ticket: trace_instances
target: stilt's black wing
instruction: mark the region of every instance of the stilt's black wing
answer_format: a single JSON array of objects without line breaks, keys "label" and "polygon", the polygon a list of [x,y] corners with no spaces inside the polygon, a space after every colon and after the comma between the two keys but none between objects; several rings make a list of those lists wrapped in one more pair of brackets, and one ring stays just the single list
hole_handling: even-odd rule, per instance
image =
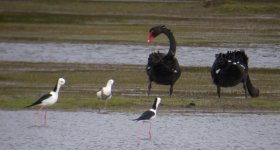
[{"label": "stilt's black wing", "polygon": [[31,107],[42,103],[42,101],[52,96],[53,95],[49,93],[47,94],[46,94],[41,97],[36,101],[32,104],[28,106],[25,107]]},{"label": "stilt's black wing", "polygon": [[147,120],[148,120],[156,114],[152,111],[147,111],[143,113],[139,118],[135,119],[134,120],[134,121]]}]

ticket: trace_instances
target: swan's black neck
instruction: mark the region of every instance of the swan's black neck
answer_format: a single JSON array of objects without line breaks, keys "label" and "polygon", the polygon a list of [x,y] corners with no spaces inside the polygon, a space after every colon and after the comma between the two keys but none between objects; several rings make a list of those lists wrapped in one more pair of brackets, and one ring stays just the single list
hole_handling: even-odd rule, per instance
[{"label": "swan's black neck", "polygon": [[166,35],[168,37],[170,46],[169,50],[167,55],[175,56],[176,50],[176,42],[172,32],[168,29],[163,29],[162,33]]}]

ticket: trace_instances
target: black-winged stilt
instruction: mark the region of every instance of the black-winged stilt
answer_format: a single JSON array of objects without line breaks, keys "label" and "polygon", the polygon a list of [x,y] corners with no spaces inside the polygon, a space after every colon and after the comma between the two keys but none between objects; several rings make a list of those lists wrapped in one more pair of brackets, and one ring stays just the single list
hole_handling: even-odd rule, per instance
[{"label": "black-winged stilt", "polygon": [[104,87],[100,88],[98,92],[95,94],[97,94],[97,98],[100,99],[105,100],[105,108],[106,110],[107,102],[110,98],[111,100],[112,94],[112,86],[114,82],[113,78],[112,80],[111,78],[109,81],[108,79],[107,85]]},{"label": "black-winged stilt", "polygon": [[150,122],[149,135],[151,140],[151,120],[155,118],[156,116],[158,107],[161,101],[161,98],[160,97],[156,97],[152,106],[152,108],[147,111],[144,112],[144,114],[143,112],[141,116],[136,119],[133,120],[136,121],[148,121]]},{"label": "black-winged stilt", "polygon": [[[60,88],[60,87],[66,83],[65,79],[61,78],[59,78],[54,88],[50,93],[46,94],[41,97],[36,101],[32,104],[28,106],[26,106],[26,108],[29,107],[36,106],[40,106],[40,107],[36,113],[35,114],[35,118],[36,126],[38,126],[38,115],[41,110],[43,110],[44,107],[50,106],[56,103],[58,99]],[[46,120],[47,114],[47,110],[45,110],[44,121],[45,121],[44,123],[46,127]]]}]

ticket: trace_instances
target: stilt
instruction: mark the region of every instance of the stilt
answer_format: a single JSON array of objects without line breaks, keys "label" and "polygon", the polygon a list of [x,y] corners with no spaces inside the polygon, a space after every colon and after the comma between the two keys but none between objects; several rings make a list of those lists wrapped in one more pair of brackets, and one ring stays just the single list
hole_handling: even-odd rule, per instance
[{"label": "stilt", "polygon": [[[36,101],[32,104],[25,107],[25,108],[34,107],[32,106],[37,106],[41,107],[35,113],[35,124],[38,128],[39,118],[39,114],[42,109],[43,111],[43,108],[50,106],[56,103],[58,99],[58,96],[61,86],[65,84],[66,83],[65,79],[61,78],[59,78],[55,85],[54,89],[48,93],[43,95]],[[45,111],[44,120],[45,120],[44,123],[46,127],[47,121],[47,110]]]},{"label": "stilt", "polygon": [[152,135],[151,132],[151,127],[152,125],[151,120],[155,118],[156,116],[157,109],[161,101],[161,98],[160,97],[156,97],[152,106],[152,108],[147,111],[144,112],[144,114],[143,112],[141,116],[136,119],[133,119],[133,121],[143,121],[143,125],[145,121],[146,122],[148,123],[148,121],[150,125],[149,128],[149,138],[150,140]]}]

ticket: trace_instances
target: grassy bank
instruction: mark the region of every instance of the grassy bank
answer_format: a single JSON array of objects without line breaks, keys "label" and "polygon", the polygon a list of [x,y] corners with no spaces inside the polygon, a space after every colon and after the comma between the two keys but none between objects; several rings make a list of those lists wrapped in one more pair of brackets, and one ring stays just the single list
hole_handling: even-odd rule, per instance
[{"label": "grassy bank", "polygon": [[[131,1],[127,2],[85,0],[12,0],[1,0],[0,5],[0,42],[61,42],[94,43],[144,44],[148,37],[148,31],[153,25],[164,24],[173,30],[178,45],[199,46],[221,46],[229,45],[234,47],[247,46],[258,44],[274,44],[279,45],[280,2],[276,0],[267,1],[261,0],[215,0],[215,4],[206,8],[201,0],[193,1],[163,2],[148,1],[140,2]],[[97,109],[103,106],[103,102],[96,99],[95,93],[108,79],[113,78],[116,82],[114,86],[114,96],[109,105],[110,109],[117,110],[133,111],[149,107],[154,96],[160,95],[164,98],[162,108],[166,110],[201,111],[233,111],[237,110],[252,111],[280,111],[280,94],[279,69],[250,69],[250,74],[254,85],[260,89],[261,97],[243,100],[244,92],[241,85],[233,88],[222,89],[222,98],[217,100],[216,89],[212,84],[210,73],[210,68],[183,68],[182,76],[176,84],[173,98],[168,98],[168,87],[153,84],[152,95],[149,99],[146,95],[147,84],[147,77],[144,70],[144,66],[126,65],[71,64],[33,63],[0,62],[0,109],[21,109],[35,100],[43,94],[51,90],[58,77],[65,77],[70,87],[63,87],[60,100],[52,109],[68,109],[72,110],[87,109]],[[167,44],[167,38],[161,35],[153,44]],[[195,103],[196,107],[188,108],[191,102]]]},{"label": "grassy bank", "polygon": [[[147,87],[147,77],[144,70],[144,66],[134,65],[110,65],[88,64],[65,64],[43,63],[28,63],[6,62],[0,62],[1,71],[0,76],[1,87],[0,88],[0,109],[21,109],[34,101],[43,94],[51,90],[59,77],[64,77],[67,81],[68,87],[63,87],[61,93],[59,102],[50,109],[75,110],[98,109],[103,107],[104,102],[96,99],[96,92],[108,79],[112,78],[116,81],[113,87],[114,95],[112,99],[108,104],[109,110],[126,111],[138,111],[149,108],[155,96],[160,95],[163,99],[161,110],[174,111],[178,110],[183,111],[221,112],[242,111],[249,112],[262,111],[260,112],[273,111],[280,111],[280,81],[280,69],[250,69],[250,74],[254,85],[260,89],[261,93],[260,97],[252,99],[244,99],[244,92],[241,85],[231,88],[222,88],[222,98],[218,99],[216,95],[216,87],[211,83],[210,68],[201,68],[191,67],[183,68],[183,72],[181,77],[175,85],[174,94],[172,98],[168,98],[168,87],[153,84],[152,93],[152,97],[147,97],[146,93]],[[196,103],[195,107],[188,106],[191,102]]]},{"label": "grassy bank", "polygon": [[[208,8],[203,7],[203,3],[199,0],[195,1],[170,3],[162,2],[141,2],[83,1],[76,0],[42,1],[31,0],[23,1],[18,0],[8,1],[0,1],[0,41],[61,42],[111,43],[132,43],[143,44],[147,39],[148,31],[153,25],[164,24],[171,28],[176,37],[178,44],[183,45],[208,46],[232,43],[247,45],[251,43],[266,44],[278,44],[279,34],[276,34],[280,31],[279,24],[280,24],[279,15],[280,3],[276,1],[265,2],[256,0],[250,1],[214,0],[218,3]],[[154,42],[166,43],[166,38],[161,38]]]},{"label": "grassy bank", "polygon": [[215,11],[220,13],[224,13],[243,14],[279,14],[280,2],[277,0],[268,0],[270,1],[264,0],[213,0],[213,5],[216,7],[212,8],[214,12]]}]

